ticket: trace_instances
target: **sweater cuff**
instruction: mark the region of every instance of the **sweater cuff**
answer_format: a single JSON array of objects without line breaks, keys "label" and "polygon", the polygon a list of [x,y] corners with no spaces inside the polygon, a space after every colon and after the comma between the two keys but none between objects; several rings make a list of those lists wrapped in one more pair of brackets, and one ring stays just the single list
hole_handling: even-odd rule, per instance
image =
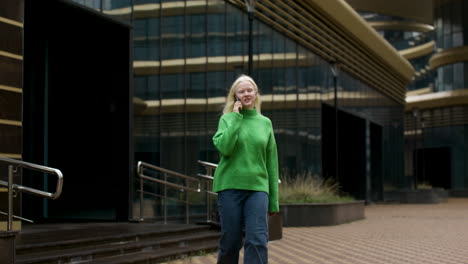
[{"label": "sweater cuff", "polygon": [[279,212],[279,205],[277,201],[270,201],[269,203],[269,207],[268,211],[271,212]]}]

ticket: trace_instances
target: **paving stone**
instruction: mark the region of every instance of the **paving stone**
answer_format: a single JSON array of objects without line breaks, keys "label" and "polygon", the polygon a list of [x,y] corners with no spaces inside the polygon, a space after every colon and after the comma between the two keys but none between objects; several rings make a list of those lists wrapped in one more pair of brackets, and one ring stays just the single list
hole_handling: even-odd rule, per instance
[{"label": "paving stone", "polygon": [[[365,211],[366,219],[346,224],[322,227],[291,227],[283,228],[283,238],[269,243],[269,264],[313,264],[318,263],[349,264],[423,264],[468,264],[468,198],[449,198],[447,202],[436,204],[375,204],[366,206]],[[216,264],[216,254],[210,254],[205,256],[188,258],[183,264]]]}]

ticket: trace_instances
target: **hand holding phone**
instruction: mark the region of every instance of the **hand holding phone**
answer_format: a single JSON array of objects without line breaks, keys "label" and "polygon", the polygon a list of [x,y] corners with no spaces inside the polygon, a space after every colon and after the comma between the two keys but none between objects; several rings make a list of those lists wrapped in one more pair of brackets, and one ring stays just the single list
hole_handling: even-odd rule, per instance
[{"label": "hand holding phone", "polygon": [[236,103],[235,101],[233,109],[234,112],[239,112],[240,109],[242,109],[242,104],[238,98],[236,98],[238,97],[234,95]]}]

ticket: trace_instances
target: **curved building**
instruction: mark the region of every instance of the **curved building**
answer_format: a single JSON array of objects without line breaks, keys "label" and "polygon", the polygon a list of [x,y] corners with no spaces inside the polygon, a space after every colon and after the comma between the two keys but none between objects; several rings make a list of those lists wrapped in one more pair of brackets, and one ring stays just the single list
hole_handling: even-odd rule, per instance
[{"label": "curved building", "polygon": [[[416,72],[412,82],[407,89],[405,112],[405,175],[413,180],[415,188],[431,186],[451,190],[453,195],[458,195],[459,190],[466,190],[468,185],[468,171],[466,165],[467,152],[466,137],[467,133],[465,128],[468,123],[466,112],[467,107],[466,94],[466,63],[467,59],[466,30],[468,22],[463,16],[464,12],[468,7],[464,1],[427,1],[423,0],[415,1],[394,1],[390,2],[380,1],[348,0],[347,2],[362,13],[369,23],[385,37],[406,58],[411,62]],[[412,43],[410,48],[401,43]]]}]

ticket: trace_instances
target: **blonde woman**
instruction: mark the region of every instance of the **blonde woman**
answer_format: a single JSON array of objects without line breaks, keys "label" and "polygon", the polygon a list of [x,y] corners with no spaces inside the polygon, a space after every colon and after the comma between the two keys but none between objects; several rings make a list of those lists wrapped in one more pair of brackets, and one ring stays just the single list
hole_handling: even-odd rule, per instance
[{"label": "blonde woman", "polygon": [[[278,198],[278,167],[277,148],[271,121],[260,113],[260,96],[257,85],[250,76],[242,75],[232,84],[223,113],[219,121],[218,129],[212,141],[220,153],[221,158],[214,177],[213,190],[218,193],[218,209],[220,216],[222,236],[219,243],[218,258],[218,264],[237,264],[239,259],[239,251],[244,245],[244,264],[263,263],[268,263],[268,214],[273,214],[279,211]],[[243,228],[245,228],[245,242],[242,244],[242,236]]]}]

